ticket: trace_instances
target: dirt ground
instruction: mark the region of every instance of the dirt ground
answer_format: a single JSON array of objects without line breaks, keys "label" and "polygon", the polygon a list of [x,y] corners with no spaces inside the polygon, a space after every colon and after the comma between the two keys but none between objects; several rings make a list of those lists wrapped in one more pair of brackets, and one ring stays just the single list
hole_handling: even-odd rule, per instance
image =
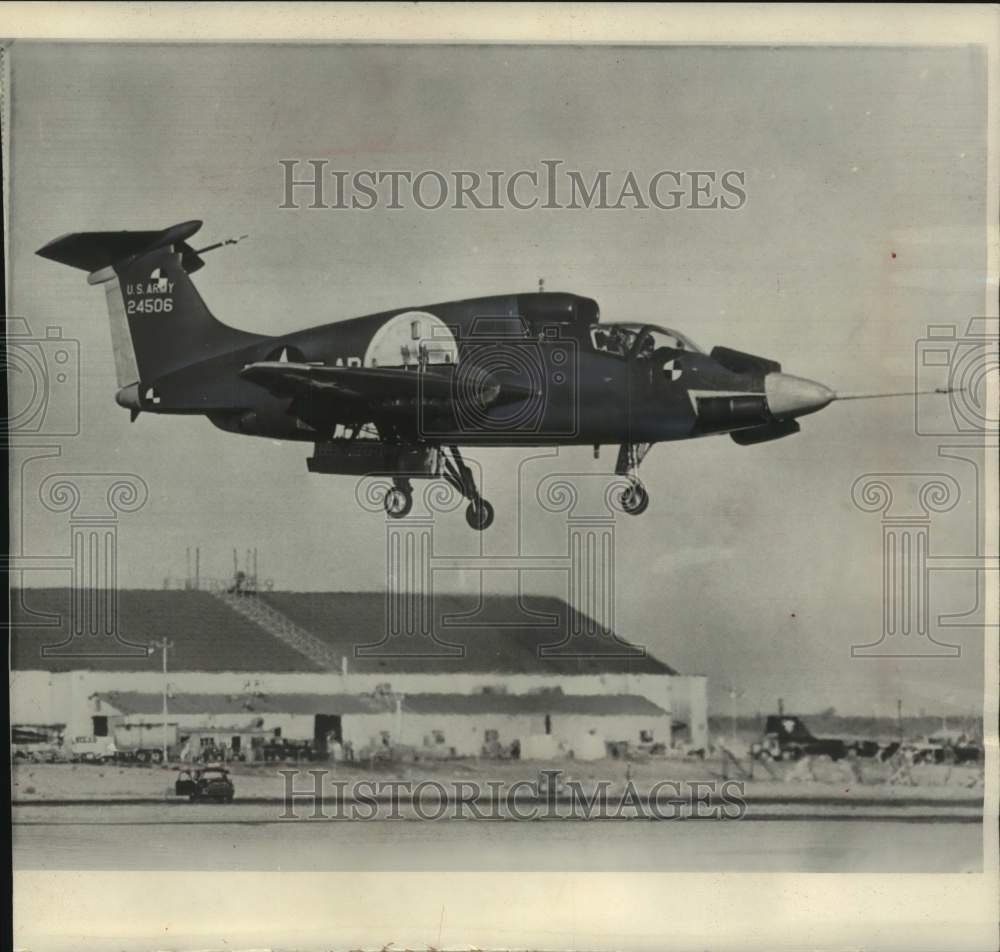
[{"label": "dirt ground", "polygon": [[[501,781],[509,785],[518,780],[536,781],[543,770],[560,770],[562,780],[577,780],[585,787],[604,780],[611,782],[610,794],[623,793],[629,779],[641,795],[660,781],[696,782],[701,781],[743,780],[746,798],[791,798],[884,799],[888,802],[910,798],[981,801],[983,793],[983,767],[919,765],[890,783],[894,768],[887,764],[862,761],[856,763],[857,772],[846,762],[833,763],[823,758],[794,764],[753,765],[750,777],[744,760],[739,766],[716,759],[698,760],[651,759],[640,763],[618,760],[582,761],[453,761],[400,764],[370,768],[360,765],[300,764],[230,765],[238,799],[282,798],[287,780],[277,771],[297,768],[302,773],[294,779],[295,789],[302,789],[312,782],[305,772],[311,769],[329,770],[328,780],[352,782],[369,779],[421,781],[430,778],[447,784],[458,780]],[[23,803],[53,800],[161,799],[172,796],[178,768],[77,764],[18,764],[12,772],[13,801]]]}]

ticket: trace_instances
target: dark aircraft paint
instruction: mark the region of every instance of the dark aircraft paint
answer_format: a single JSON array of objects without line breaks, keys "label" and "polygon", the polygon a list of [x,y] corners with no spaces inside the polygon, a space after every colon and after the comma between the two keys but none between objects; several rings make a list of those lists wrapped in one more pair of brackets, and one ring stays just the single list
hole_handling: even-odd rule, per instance
[{"label": "dark aircraft paint", "polygon": [[[634,472],[650,444],[729,432],[742,446],[779,439],[799,431],[795,418],[822,408],[837,396],[819,384],[784,374],[776,361],[720,347],[705,355],[682,334],[650,325],[601,323],[597,302],[569,292],[509,294],[396,309],[276,336],[252,334],[224,325],[211,314],[189,276],[205,264],[200,254],[187,243],[202,224],[192,220],[162,231],[77,233],[64,236],[38,250],[42,256],[89,272],[89,283],[105,286],[118,374],[117,402],[133,414],[203,414],[221,429],[241,434],[316,443],[313,471],[337,472],[338,459],[348,468],[358,465],[343,448],[363,434],[378,434],[380,464],[394,477],[397,507],[389,515],[408,512],[409,478],[443,476],[470,500],[469,522],[482,529],[492,521],[492,509],[480,498],[458,446],[621,445],[616,472],[632,481],[622,507],[638,515],[649,499]],[[427,459],[417,471],[406,471],[406,459]]]}]

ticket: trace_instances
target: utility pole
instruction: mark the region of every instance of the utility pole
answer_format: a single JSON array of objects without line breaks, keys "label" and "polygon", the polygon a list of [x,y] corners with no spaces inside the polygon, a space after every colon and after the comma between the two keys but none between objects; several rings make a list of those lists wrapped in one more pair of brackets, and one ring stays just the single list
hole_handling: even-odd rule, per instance
[{"label": "utility pole", "polygon": [[395,701],[396,709],[395,713],[396,727],[396,737],[395,744],[398,748],[402,744],[403,722],[403,708],[404,694],[398,692],[395,696]]},{"label": "utility pole", "polygon": [[897,708],[897,723],[899,738],[901,742],[903,738],[902,706],[902,698],[897,698],[896,706]]},{"label": "utility pole", "polygon": [[736,740],[736,724],[737,718],[736,705],[737,700],[743,698],[746,692],[744,691],[738,691],[733,685],[726,685],[726,687],[730,703],[730,740],[732,745],[735,746]]},{"label": "utility pole", "polygon": [[162,696],[162,761],[165,765],[168,761],[167,727],[168,709],[168,684],[167,680],[168,666],[168,650],[175,644],[165,638],[160,641],[151,643],[148,650],[151,655],[156,648],[162,651],[162,671],[163,675]]}]

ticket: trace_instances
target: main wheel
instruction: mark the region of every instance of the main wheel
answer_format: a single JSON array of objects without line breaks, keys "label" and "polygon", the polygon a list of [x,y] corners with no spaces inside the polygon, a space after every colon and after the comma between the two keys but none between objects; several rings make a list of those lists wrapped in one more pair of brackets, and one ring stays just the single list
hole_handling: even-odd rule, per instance
[{"label": "main wheel", "polygon": [[412,492],[408,492],[395,486],[387,492],[384,498],[384,507],[388,516],[395,519],[399,519],[403,518],[411,511],[413,504]]},{"label": "main wheel", "polygon": [[494,511],[492,505],[484,499],[480,499],[478,502],[471,502],[466,510],[466,519],[470,527],[478,531],[482,531],[488,528],[493,523],[494,517]]},{"label": "main wheel", "polygon": [[638,482],[634,482],[628,488],[624,490],[619,498],[619,502],[624,512],[630,515],[640,515],[647,509],[649,502],[649,496],[644,486]]}]

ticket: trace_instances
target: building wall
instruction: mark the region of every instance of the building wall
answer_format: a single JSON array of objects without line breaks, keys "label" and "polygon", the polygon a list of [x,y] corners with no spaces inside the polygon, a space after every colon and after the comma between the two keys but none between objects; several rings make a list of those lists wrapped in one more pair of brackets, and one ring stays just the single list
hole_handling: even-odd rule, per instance
[{"label": "building wall", "polygon": [[642,732],[646,731],[651,737],[651,742],[670,744],[671,719],[669,715],[612,715],[566,714],[552,717],[552,731],[571,748],[583,738],[591,733],[607,742],[625,741],[632,744],[643,743]]},{"label": "building wall", "polygon": [[433,747],[433,731],[438,730],[444,733],[444,743],[440,746],[447,750],[453,748],[459,756],[477,756],[481,753],[486,737],[486,730],[497,730],[499,744],[509,746],[514,739],[522,740],[531,734],[544,732],[544,716],[532,715],[485,714],[466,715],[443,713],[439,714],[404,715],[402,735],[403,743],[421,747],[426,746],[429,739]]},{"label": "building wall", "polygon": [[11,671],[9,677],[9,699],[11,724],[65,724],[73,719],[69,694],[69,674],[41,671]]},{"label": "building wall", "polygon": [[[342,715],[342,741],[351,744],[358,755],[382,745],[382,731],[387,732],[392,742],[423,749],[437,748],[446,753],[452,750],[459,756],[479,756],[489,730],[494,730],[501,745],[509,747],[514,740],[524,742],[527,737],[545,733],[545,715],[471,714],[456,713],[418,714],[388,710],[380,713]],[[642,732],[648,732],[653,742],[669,743],[670,719],[667,715],[604,715],[559,713],[550,716],[551,733],[564,751],[572,751],[590,734],[605,742],[625,741],[634,744],[646,742]],[[282,737],[291,740],[312,740],[314,735],[314,715],[268,713],[259,715],[226,713],[214,715],[194,714],[168,715],[168,724],[177,725],[179,735],[196,728],[225,742],[233,734],[243,735],[259,720],[259,730],[269,733],[280,727]],[[90,711],[110,716],[112,732],[115,726],[151,725],[151,746],[158,746],[159,740],[156,729],[161,720],[158,714],[116,715],[107,704],[92,705]],[[443,742],[435,739],[436,730],[444,735]]]},{"label": "building wall", "polygon": [[[344,718],[344,740],[350,740],[359,754],[367,747],[377,747],[381,744],[380,731],[387,731],[393,741],[421,749],[438,748],[445,752],[452,750],[459,756],[477,756],[481,754],[488,729],[497,731],[497,741],[506,748],[516,739],[523,743],[528,737],[545,733],[545,716],[540,714],[466,714],[458,713],[414,714],[404,712],[401,718],[394,715],[349,715]],[[564,750],[570,751],[591,731],[603,741],[626,741],[639,744],[642,731],[649,731],[656,742],[669,743],[670,720],[669,716],[553,714],[550,721],[551,732]],[[444,737],[443,742],[436,742],[434,731],[440,731]]]},{"label": "building wall", "polygon": [[[406,693],[476,693],[490,687],[516,694],[557,686],[568,694],[602,694],[626,693],[644,696],[674,716],[691,724],[691,739],[695,746],[707,744],[707,702],[704,676],[631,675],[490,674],[462,672],[435,674],[388,674],[295,673],[169,672],[168,682],[173,693],[240,693],[254,690],[269,693],[314,693],[356,694],[373,692],[377,685],[389,683],[394,691]],[[11,715],[13,723],[66,723],[68,734],[88,734],[91,728],[89,697],[95,693],[117,691],[161,692],[164,680],[160,672],[116,672],[80,671],[54,674],[42,671],[15,671],[11,673]],[[665,731],[663,743],[670,743],[669,729]]]},{"label": "building wall", "polygon": [[[256,720],[261,720],[260,730],[271,734],[278,727],[283,738],[291,740],[313,740],[315,719],[313,715],[281,714],[199,714],[187,714],[171,715],[168,710],[167,723],[171,725],[176,724],[181,735],[188,729],[203,729],[217,732],[221,739],[228,734],[245,734]],[[158,725],[163,721],[160,714],[132,715],[116,718],[114,722],[125,726],[146,725]]]}]

